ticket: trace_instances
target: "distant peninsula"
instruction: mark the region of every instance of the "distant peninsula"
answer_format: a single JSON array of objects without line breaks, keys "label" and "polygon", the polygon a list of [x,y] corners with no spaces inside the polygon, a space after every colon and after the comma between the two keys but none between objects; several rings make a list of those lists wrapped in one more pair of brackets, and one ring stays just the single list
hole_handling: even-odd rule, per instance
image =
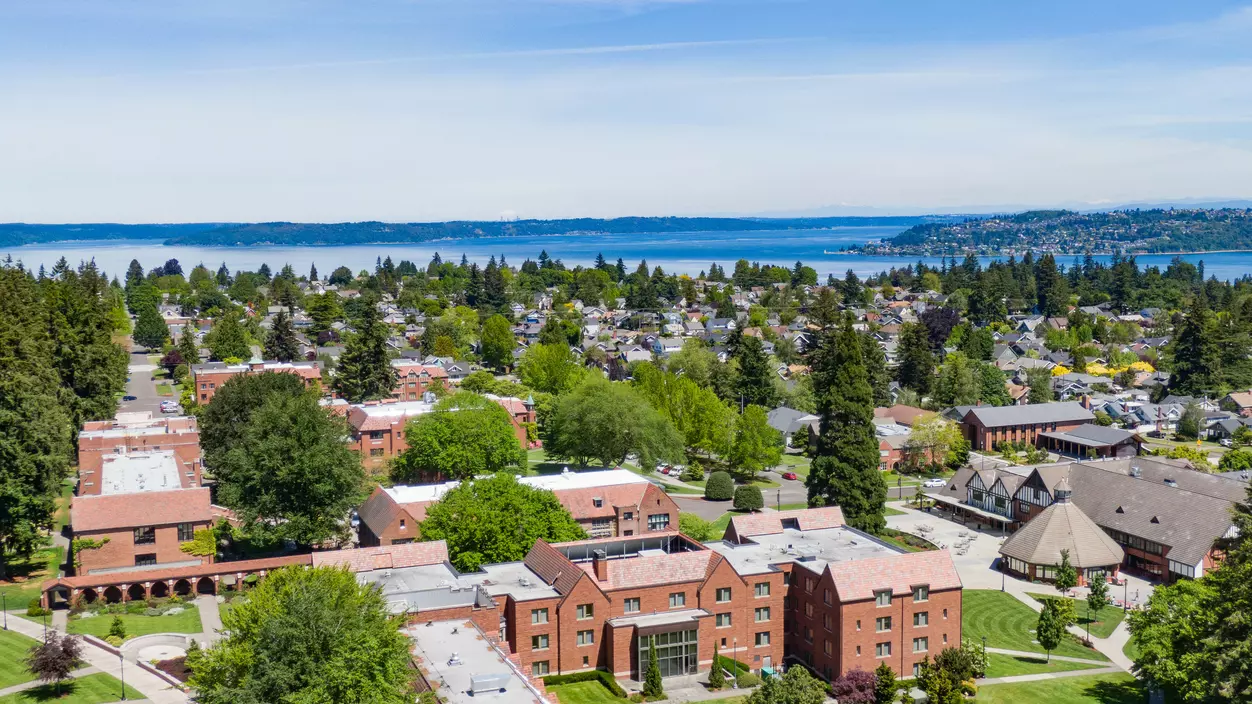
[{"label": "distant peninsula", "polygon": [[426,242],[447,239],[585,234],[612,234],[823,229],[842,227],[892,226],[907,227],[922,224],[956,221],[953,216],[892,216],[848,217],[764,218],[667,217],[580,218],[576,219],[485,221],[458,221],[423,223],[354,222],[348,223],[303,223],[281,222],[257,223],[132,224],[0,224],[0,247],[66,241],[113,240],[156,240],[168,245],[210,246],[319,246]]},{"label": "distant peninsula", "polygon": [[1065,210],[1041,210],[944,222],[920,223],[893,237],[851,249],[864,254],[902,256],[979,255],[1006,255],[1049,252],[1059,254],[1113,254],[1180,253],[1252,249],[1252,208],[1197,209],[1143,209],[1082,213]]}]

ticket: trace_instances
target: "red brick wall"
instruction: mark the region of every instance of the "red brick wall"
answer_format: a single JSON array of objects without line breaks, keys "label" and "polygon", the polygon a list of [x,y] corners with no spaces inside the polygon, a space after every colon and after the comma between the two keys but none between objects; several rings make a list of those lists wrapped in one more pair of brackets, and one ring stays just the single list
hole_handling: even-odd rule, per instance
[{"label": "red brick wall", "polygon": [[[836,651],[842,658],[841,669],[835,670],[836,676],[841,672],[859,667],[870,672],[885,660],[899,676],[912,677],[912,666],[928,655],[932,658],[944,648],[959,645],[961,634],[961,590],[950,590],[943,592],[932,592],[927,601],[914,603],[911,595],[895,595],[890,606],[880,607],[872,600],[846,603],[840,610],[840,634],[843,648]],[[876,619],[888,615],[892,619],[890,631],[881,633],[876,632]],[[913,653],[912,642],[915,637],[928,637],[927,651]],[[876,657],[876,645],[883,642],[891,642],[891,656],[882,658]],[[913,615],[925,611],[928,615],[928,625],[914,628]],[[858,645],[861,649],[859,656],[856,651]],[[856,630],[859,619],[861,628]]]},{"label": "red brick wall", "polygon": [[[254,372],[218,371],[199,372],[194,375],[194,383],[197,402],[202,405],[209,403],[223,384],[238,373],[261,373],[267,370],[258,370]],[[320,383],[320,371],[314,376],[303,376],[306,386],[312,387],[315,383]],[[290,370],[270,370],[274,371],[285,371],[289,373],[298,373]],[[312,375],[314,370],[310,369],[308,373]]]},{"label": "red brick wall", "polygon": [[[97,549],[81,550],[76,557],[81,561],[81,566],[76,567],[76,574],[88,574],[91,570],[121,567],[133,567],[135,555],[152,553],[156,554],[158,564],[196,560],[211,562],[211,558],[202,558],[182,552],[179,548],[177,525],[156,526],[155,535],[155,543],[134,545],[134,532],[130,529],[110,531],[101,531],[85,533],[74,531],[74,537],[98,540],[108,536],[110,542]],[[209,522],[194,523],[195,530],[209,527]]]},{"label": "red brick wall", "polygon": [[[776,572],[740,577],[730,564],[722,560],[699,591],[699,607],[715,615],[702,621],[700,632],[700,661],[702,669],[711,665],[716,641],[721,655],[731,657],[737,653],[737,659],[754,669],[762,667],[766,657],[775,666],[782,662],[784,642],[784,619],[783,600],[785,595],[782,574]],[[716,624],[716,614],[731,613],[731,626],[718,628]],[[731,602],[718,603],[716,597],[719,588],[731,588]],[[762,582],[770,584],[768,597],[755,597],[755,585]],[[755,636],[758,632],[769,632],[769,645],[756,647]],[[769,621],[755,622],[757,608],[769,608]]]},{"label": "red brick wall", "polygon": [[359,534],[361,547],[366,547],[382,545],[393,545],[396,541],[417,540],[420,536],[417,522],[406,511],[401,511],[399,515],[387,526],[382,530],[381,534],[374,534],[364,522],[361,523]]},{"label": "red brick wall", "polygon": [[[610,614],[610,603],[604,594],[595,586],[590,577],[584,575],[566,596],[555,614],[560,645],[558,658],[552,662],[552,673],[565,673],[598,668],[603,665],[607,666],[607,630],[604,625]],[[581,646],[577,643],[577,632],[591,629],[594,639],[594,644]],[[577,619],[578,605],[591,604],[594,617],[581,620]],[[588,663],[582,663],[585,656]]]},{"label": "red brick wall", "polygon": [[[511,614],[507,615],[510,648],[519,656],[522,671],[529,675],[534,662],[545,660],[549,662],[550,673],[555,674],[559,671],[560,656],[559,621],[557,617],[557,608],[561,601],[560,597],[516,602],[510,599]],[[547,650],[536,651],[532,649],[532,636],[546,634],[550,637]],[[548,608],[548,622],[544,624],[531,624],[531,610]]]},{"label": "red brick wall", "polygon": [[[1024,425],[1020,431],[1013,432],[1018,426],[1003,427],[1003,434],[997,434],[998,428],[988,428],[982,425],[975,419],[971,418],[965,425],[967,436],[976,450],[993,449],[996,443],[1003,441],[1016,441],[1034,444],[1039,433],[1052,431],[1052,423],[1045,423]],[[1073,430],[1084,423],[1078,421],[1055,423],[1055,432],[1063,432]]]},{"label": "red brick wall", "polygon": [[467,605],[419,612],[408,614],[407,618],[409,625],[420,627],[424,623],[431,621],[462,620],[470,621],[489,637],[499,637],[500,610],[493,608],[478,608]]}]

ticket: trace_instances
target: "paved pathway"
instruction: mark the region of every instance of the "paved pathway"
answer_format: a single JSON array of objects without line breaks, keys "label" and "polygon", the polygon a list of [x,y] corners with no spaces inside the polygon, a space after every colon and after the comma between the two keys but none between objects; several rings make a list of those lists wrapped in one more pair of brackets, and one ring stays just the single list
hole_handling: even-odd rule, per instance
[{"label": "paved pathway", "polygon": [[201,644],[207,645],[218,640],[223,626],[220,613],[219,605],[214,595],[202,595],[197,596],[195,600],[199,613],[203,631],[203,636],[199,639]]},{"label": "paved pathway", "polygon": [[[100,671],[122,680],[128,685],[141,692],[152,704],[185,704],[191,700],[187,695],[154,675],[133,665],[122,670],[122,665],[119,657],[87,642],[82,641],[83,660],[90,666]],[[43,626],[39,623],[29,621],[24,618],[15,617],[10,612],[9,623],[10,629],[41,641],[43,634]]]},{"label": "paved pathway", "polygon": [[988,678],[978,681],[979,688],[989,685],[1037,681],[1080,676],[1087,676],[1122,673],[1123,670],[1115,666],[1107,666],[1109,667],[1078,670],[1011,676],[996,678]]},{"label": "paved pathway", "polygon": [[[1035,652],[1027,651],[1021,651],[988,647],[987,652],[992,653],[1022,657],[1027,657],[1041,659],[1046,659],[1048,655]],[[1107,661],[1080,658],[1067,656],[1052,655],[1050,659],[1059,661],[1089,664],[1105,667],[1109,666]]]},{"label": "paved pathway", "polygon": [[[38,680],[28,682],[0,689],[0,697],[35,688],[41,686],[46,683]],[[96,667],[88,666],[74,671],[70,673],[70,678],[76,678],[100,672]]]},{"label": "paved pathway", "polygon": [[160,407],[161,401],[171,398],[177,400],[173,397],[162,397],[157,394],[155,382],[153,376],[156,366],[150,363],[146,352],[132,352],[128,369],[129,380],[125,388],[125,395],[136,397],[130,401],[123,400],[119,405],[118,412],[141,412],[146,411],[157,417],[161,416]]}]

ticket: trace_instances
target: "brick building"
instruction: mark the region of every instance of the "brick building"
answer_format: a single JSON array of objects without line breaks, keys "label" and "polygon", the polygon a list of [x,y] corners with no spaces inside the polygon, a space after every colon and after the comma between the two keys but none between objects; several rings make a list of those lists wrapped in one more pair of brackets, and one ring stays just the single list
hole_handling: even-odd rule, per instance
[{"label": "brick building", "polygon": [[642,679],[649,645],[654,642],[663,677],[707,672],[715,650],[756,670],[778,666],[786,656],[802,660],[829,679],[857,666],[870,671],[882,661],[908,676],[922,658],[961,641],[961,584],[947,552],[905,553],[845,526],[838,507],[745,516],[732,522],[723,541],[702,545],[672,530],[555,544],[537,541],[522,562],[485,565],[477,572],[462,575],[443,560],[442,542],[390,545],[320,554],[314,558],[349,565],[363,582],[378,584],[395,612],[406,612],[415,625],[448,620],[471,621],[531,678],[601,668],[620,678]]},{"label": "brick building", "polygon": [[[195,482],[198,486],[201,458],[198,424],[195,416],[162,417],[154,418],[147,412],[135,413],[120,413],[114,420],[86,421],[78,439],[78,457],[81,482],[94,481],[89,477],[100,470],[107,457],[153,451],[172,451],[183,464],[196,474]],[[86,493],[100,493],[97,489]],[[80,492],[84,491],[80,482]]]},{"label": "brick building", "polygon": [[[550,490],[592,537],[628,536],[677,529],[679,510],[673,499],[659,488],[633,472],[618,469],[586,472],[563,472],[559,474],[519,478],[519,482],[542,489]],[[418,524],[426,517],[426,508],[460,483],[448,482],[442,484],[378,487],[360,509],[360,545],[365,546],[398,544],[415,541],[419,537]]]},{"label": "brick building", "polygon": [[209,527],[212,521],[209,488],[149,490],[91,496],[76,496],[71,503],[71,526],[73,537],[105,542],[95,549],[80,549],[73,557],[76,574],[85,575],[130,570],[143,565],[155,569],[200,565],[212,561],[211,557],[192,556],[180,550],[180,545],[193,539],[195,530]]},{"label": "brick building", "polygon": [[140,452],[116,453],[102,456],[95,469],[82,469],[78,474],[77,496],[111,495],[149,491],[163,491],[201,487],[201,466],[199,458],[189,463],[175,450],[153,450]]},{"label": "brick building", "polygon": [[[368,402],[348,407],[347,418],[350,431],[350,447],[362,455],[362,460],[367,469],[384,467],[387,461],[407,448],[404,437],[406,424],[412,419],[432,411],[435,403],[434,395],[428,392],[422,400]],[[523,448],[538,446],[537,442],[529,442],[527,425],[535,423],[534,401],[523,401],[514,397],[503,397],[488,394],[484,395],[509,412],[515,435]]]},{"label": "brick building", "polygon": [[267,361],[253,361],[248,363],[228,364],[221,362],[211,362],[203,364],[192,365],[191,370],[197,401],[201,405],[209,403],[219,388],[230,379],[239,374],[259,374],[267,371],[296,374],[302,378],[307,386],[311,387],[321,382],[321,361],[297,361],[289,362]]},{"label": "brick building", "polygon": [[398,401],[417,401],[422,400],[426,392],[433,391],[436,386],[448,387],[448,373],[444,368],[436,365],[427,365],[415,360],[407,359],[395,359],[390,362],[396,374],[396,385],[392,394],[393,398]]},{"label": "brick building", "polygon": [[960,406],[951,410],[948,415],[962,424],[962,429],[973,450],[993,450],[1000,442],[1022,442],[1033,446],[1042,434],[1071,431],[1094,420],[1094,415],[1083,404],[1076,402],[1058,402],[1020,406]]}]

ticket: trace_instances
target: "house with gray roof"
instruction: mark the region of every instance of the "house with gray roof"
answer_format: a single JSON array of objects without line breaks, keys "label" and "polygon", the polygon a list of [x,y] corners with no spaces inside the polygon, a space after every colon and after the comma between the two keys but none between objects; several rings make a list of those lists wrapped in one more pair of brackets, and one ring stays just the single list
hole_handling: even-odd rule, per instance
[{"label": "house with gray roof", "polygon": [[949,411],[947,415],[960,423],[972,449],[979,450],[993,449],[1002,442],[1020,442],[1035,444],[1038,434],[1045,432],[1067,431],[1094,420],[1094,416],[1089,409],[1076,402],[1052,403],[997,407],[993,406],[960,406]]}]

